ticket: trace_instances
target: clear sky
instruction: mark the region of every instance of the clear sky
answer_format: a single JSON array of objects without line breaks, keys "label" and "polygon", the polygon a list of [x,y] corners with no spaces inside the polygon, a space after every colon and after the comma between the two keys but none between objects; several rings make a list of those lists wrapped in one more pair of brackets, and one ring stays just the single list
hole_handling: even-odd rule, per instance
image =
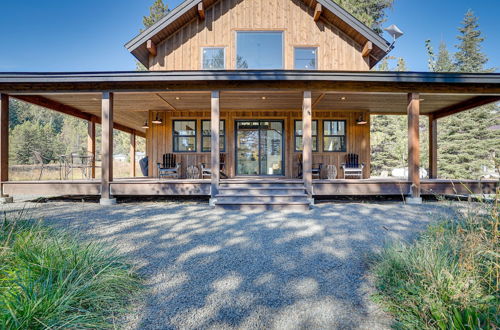
[{"label": "clear sky", "polygon": [[[96,71],[135,70],[135,59],[124,49],[124,44],[136,35],[142,24],[142,16],[148,15],[152,0],[1,0],[0,13],[0,71]],[[427,71],[427,59],[424,42],[427,38],[433,40],[437,51],[439,40],[445,40],[450,47],[456,44],[457,29],[467,9],[472,9],[479,18],[480,27],[485,38],[484,49],[490,59],[489,66],[500,69],[500,21],[498,17],[500,10],[500,0],[395,0],[395,7],[388,12],[388,22],[384,25],[397,24],[406,34],[397,41],[393,55],[404,57],[411,71]],[[165,0],[171,8],[177,6],[182,0]]]}]

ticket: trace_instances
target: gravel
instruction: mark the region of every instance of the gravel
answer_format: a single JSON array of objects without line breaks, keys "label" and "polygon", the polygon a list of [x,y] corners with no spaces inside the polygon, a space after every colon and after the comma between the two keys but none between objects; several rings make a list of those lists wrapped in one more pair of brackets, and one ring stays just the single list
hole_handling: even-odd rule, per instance
[{"label": "gravel", "polygon": [[391,327],[391,319],[369,298],[373,293],[373,281],[368,272],[369,256],[380,250],[388,240],[412,238],[434,218],[449,211],[446,205],[435,203],[412,206],[395,203],[320,203],[310,212],[245,212],[214,210],[202,202],[163,202],[122,203],[106,208],[94,203],[65,202],[31,203],[17,203],[1,207],[8,211],[24,208],[33,210],[33,215],[43,217],[47,223],[77,232],[82,238],[108,242],[137,265],[138,271],[146,280],[146,293],[125,320],[124,328],[155,329],[225,329],[240,328],[249,329],[353,328],[374,329]]}]

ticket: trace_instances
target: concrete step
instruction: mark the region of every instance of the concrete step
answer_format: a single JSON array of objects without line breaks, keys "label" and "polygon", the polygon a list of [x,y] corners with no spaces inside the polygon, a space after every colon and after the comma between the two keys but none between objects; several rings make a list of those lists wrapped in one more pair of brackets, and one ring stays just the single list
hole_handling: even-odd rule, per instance
[{"label": "concrete step", "polygon": [[309,203],[308,197],[306,194],[298,195],[288,195],[283,195],[216,195],[217,203],[235,202],[240,203],[254,202],[265,203],[277,202],[280,203],[289,203],[298,202]]},{"label": "concrete step", "polygon": [[267,182],[221,182],[219,186],[225,188],[303,188],[305,184],[301,183],[294,183],[296,182],[289,183],[283,182],[285,183]]},{"label": "concrete step", "polygon": [[283,188],[275,187],[252,187],[246,188],[242,187],[238,188],[228,187],[219,187],[219,195],[241,195],[260,196],[265,195],[263,196],[284,195],[304,195],[306,191],[304,187],[300,187]]},{"label": "concrete step", "polygon": [[282,210],[293,211],[308,211],[311,207],[310,202],[264,202],[221,202],[217,201],[214,207],[229,210],[255,211],[275,210],[278,211]]}]

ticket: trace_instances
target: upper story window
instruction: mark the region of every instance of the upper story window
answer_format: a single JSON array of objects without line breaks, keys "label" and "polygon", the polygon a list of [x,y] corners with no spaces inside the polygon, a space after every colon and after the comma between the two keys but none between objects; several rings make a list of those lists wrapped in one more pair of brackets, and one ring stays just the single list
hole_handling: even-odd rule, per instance
[{"label": "upper story window", "polygon": [[294,69],[299,70],[317,70],[317,47],[296,47],[294,50]]},{"label": "upper story window", "polygon": [[346,120],[323,120],[323,151],[328,152],[346,152]]},{"label": "upper story window", "polygon": [[225,69],[225,48],[221,47],[203,47],[202,50],[202,69],[207,70],[216,70]]},{"label": "upper story window", "polygon": [[236,69],[284,69],[283,48],[283,32],[279,31],[240,31],[235,35],[237,36]]}]

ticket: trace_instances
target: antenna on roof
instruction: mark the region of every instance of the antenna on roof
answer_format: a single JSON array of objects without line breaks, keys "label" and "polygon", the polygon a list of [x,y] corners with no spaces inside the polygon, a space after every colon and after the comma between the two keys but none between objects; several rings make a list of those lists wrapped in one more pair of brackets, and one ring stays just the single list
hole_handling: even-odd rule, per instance
[{"label": "antenna on roof", "polygon": [[400,37],[404,34],[396,25],[393,24],[386,28],[383,29],[392,36],[393,40],[392,44],[388,47],[388,51],[393,47],[397,39]]}]

